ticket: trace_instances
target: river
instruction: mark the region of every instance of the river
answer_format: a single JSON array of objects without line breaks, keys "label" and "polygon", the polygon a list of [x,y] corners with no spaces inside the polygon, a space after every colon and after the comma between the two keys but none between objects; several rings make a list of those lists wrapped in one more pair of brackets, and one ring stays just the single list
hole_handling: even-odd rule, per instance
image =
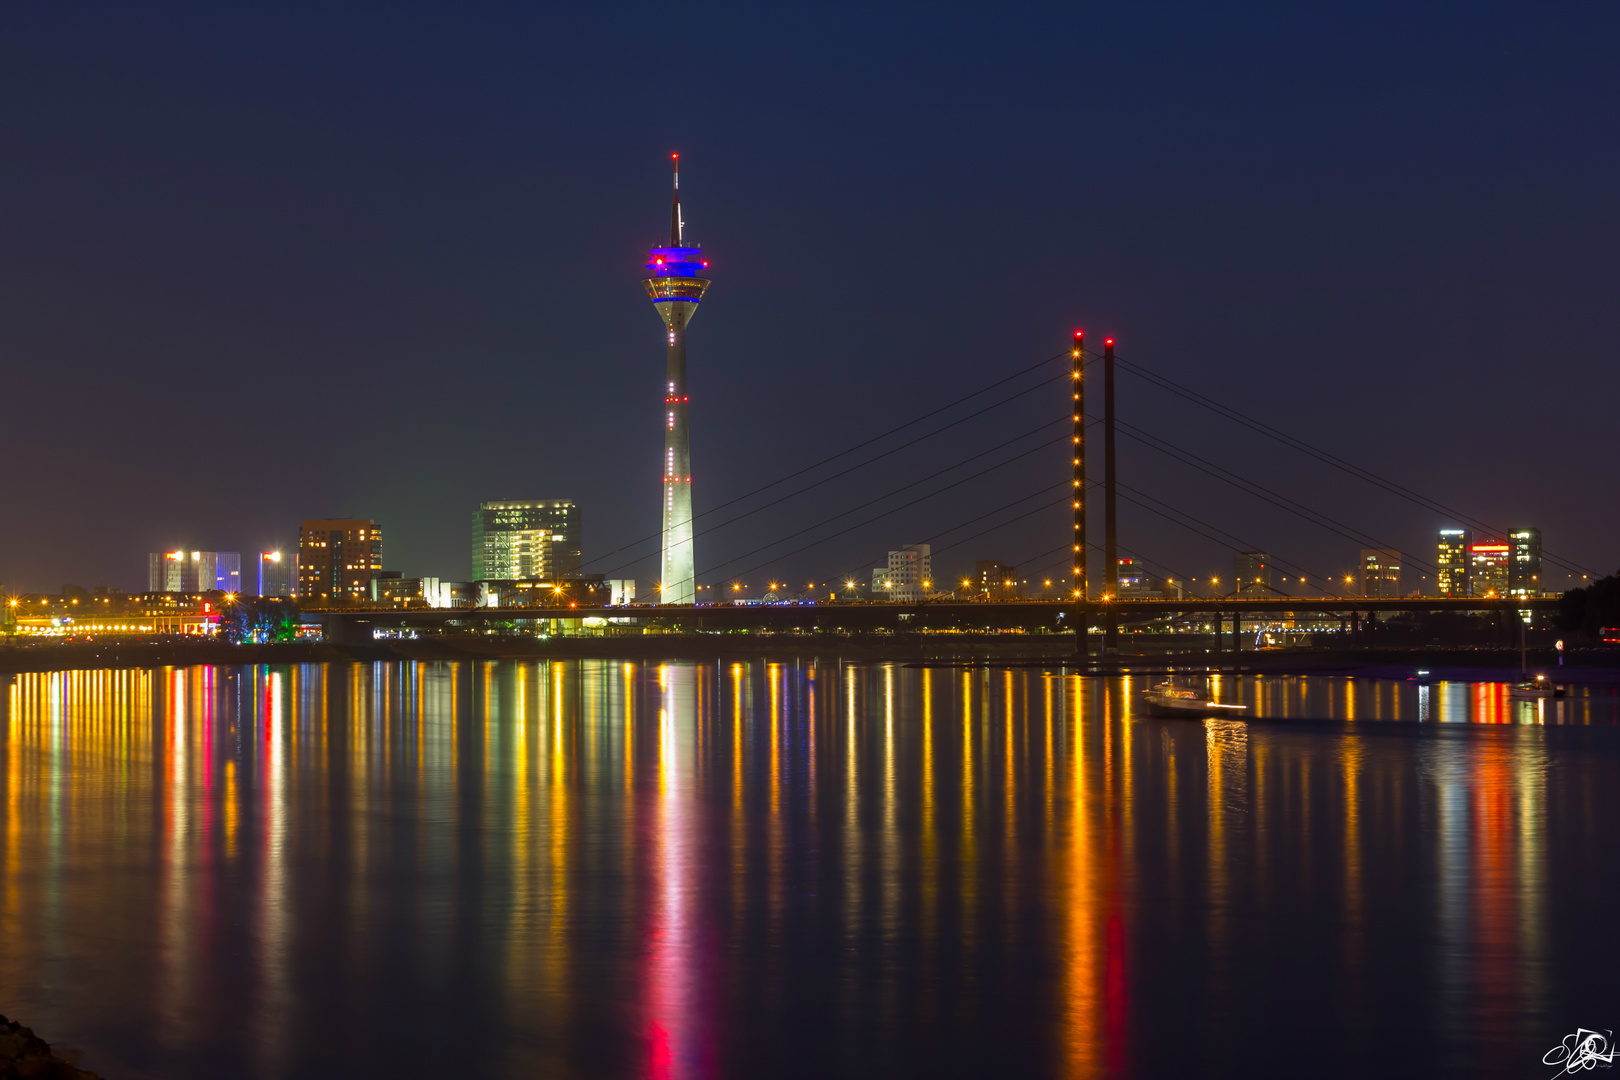
[{"label": "river", "polygon": [[110,1080],[239,1077],[1550,1076],[1541,1056],[1577,1028],[1619,1028],[1620,732],[1613,688],[1580,688],[1563,701],[1512,702],[1504,684],[1226,676],[1216,692],[1252,707],[1246,719],[1156,720],[1140,714],[1141,679],[1080,678],[1055,667],[922,667],[873,663],[406,663],[88,671],[1,676],[0,1007]]}]

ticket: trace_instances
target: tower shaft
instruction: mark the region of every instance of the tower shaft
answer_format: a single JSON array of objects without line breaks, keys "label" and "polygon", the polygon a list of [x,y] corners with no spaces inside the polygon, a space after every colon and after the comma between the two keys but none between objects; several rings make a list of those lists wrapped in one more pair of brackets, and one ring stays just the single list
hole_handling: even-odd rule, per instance
[{"label": "tower shaft", "polygon": [[695,602],[695,570],[686,371],[686,326],[696,304],[677,303],[667,305],[671,310],[666,320],[668,331],[665,414],[664,491],[661,574],[663,603],[689,604]]},{"label": "tower shaft", "polygon": [[671,220],[671,246],[651,249],[647,266],[650,276],[643,283],[664,324],[667,337],[664,422],[664,459],[662,463],[662,553],[659,588],[659,603],[692,604],[696,594],[686,353],[686,330],[710,283],[700,248],[686,244],[679,200],[677,157],[675,164]]}]

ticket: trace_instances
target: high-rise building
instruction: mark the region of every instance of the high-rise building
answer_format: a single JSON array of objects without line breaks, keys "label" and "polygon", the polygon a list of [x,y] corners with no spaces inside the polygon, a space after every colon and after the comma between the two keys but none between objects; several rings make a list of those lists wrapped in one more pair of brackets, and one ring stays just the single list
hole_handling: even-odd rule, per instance
[{"label": "high-rise building", "polygon": [[1511,556],[1509,578],[1509,593],[1515,596],[1538,596],[1541,591],[1542,538],[1539,528],[1522,528],[1510,532]]},{"label": "high-rise building", "polygon": [[1470,595],[1469,584],[1469,550],[1471,539],[1469,531],[1461,529],[1440,529],[1438,536],[1437,559],[1437,594],[1444,597],[1466,597]]},{"label": "high-rise building", "polygon": [[149,570],[148,591],[153,593],[168,592],[197,592],[195,568],[186,558],[186,553],[182,551],[161,553],[149,553]]},{"label": "high-rise building", "polygon": [[1476,597],[1504,597],[1508,595],[1510,575],[1510,562],[1511,546],[1503,539],[1492,537],[1479,537],[1469,547],[1469,595]]},{"label": "high-rise building", "polygon": [[312,519],[302,522],[297,565],[298,575],[298,595],[303,601],[317,603],[336,603],[370,600],[371,580],[382,571],[382,542],[380,529],[370,519]]},{"label": "high-rise building", "polygon": [[257,595],[263,597],[289,597],[295,595],[298,578],[297,571],[297,554],[278,551],[262,552],[258,554]]},{"label": "high-rise building", "polygon": [[241,592],[240,553],[192,551],[176,551],[163,553],[149,553],[148,592],[205,592],[213,590],[231,593]]},{"label": "high-rise building", "polygon": [[695,576],[686,364],[686,329],[710,283],[700,247],[686,245],[678,189],[678,154],[673,157],[674,183],[670,225],[670,246],[649,250],[648,276],[643,283],[664,323],[667,334],[665,409],[665,453],[662,465],[663,514],[660,603],[691,604],[695,599]]},{"label": "high-rise building", "polygon": [[900,550],[888,552],[886,576],[885,598],[897,602],[915,603],[922,600],[932,586],[931,547],[926,544],[905,544]]},{"label": "high-rise building", "polygon": [[1234,556],[1234,578],[1237,597],[1271,598],[1274,594],[1272,584],[1272,570],[1269,554],[1262,552],[1245,552]]},{"label": "high-rise building", "polygon": [[1133,599],[1156,598],[1166,595],[1166,582],[1151,575],[1145,567],[1128,557],[1122,557],[1117,560],[1119,589],[1118,595],[1120,599]]},{"label": "high-rise building", "polygon": [[1389,549],[1362,549],[1360,553],[1360,593],[1362,597],[1377,598],[1397,598],[1401,596],[1401,552]]},{"label": "high-rise building", "polygon": [[1017,598],[1018,594],[1017,567],[992,560],[981,560],[975,562],[976,593],[997,600],[1008,600]]},{"label": "high-rise building", "polygon": [[213,556],[212,575],[214,582],[213,589],[238,595],[241,591],[241,580],[240,553],[228,552],[215,552]]},{"label": "high-rise building", "polygon": [[474,581],[539,579],[556,580],[579,575],[582,563],[581,523],[579,507],[570,499],[550,499],[531,501],[485,501],[472,515],[472,568]]}]

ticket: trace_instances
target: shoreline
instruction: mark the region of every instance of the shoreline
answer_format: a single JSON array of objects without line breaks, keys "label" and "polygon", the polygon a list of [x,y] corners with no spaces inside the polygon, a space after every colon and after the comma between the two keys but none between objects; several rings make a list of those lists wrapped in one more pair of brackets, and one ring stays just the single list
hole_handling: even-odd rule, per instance
[{"label": "shoreline", "polygon": [[30,1028],[5,1016],[0,1014],[0,1076],[52,1078],[50,1080],[100,1080],[98,1074],[76,1067],[76,1054],[71,1051],[57,1052]]},{"label": "shoreline", "polygon": [[[217,641],[89,642],[0,647],[0,675],[62,671],[195,666],[378,662],[610,659],[638,661],[659,660],[825,659],[899,663],[909,666],[1025,666],[1083,668],[1092,674],[1157,674],[1168,668],[1203,668],[1236,674],[1333,675],[1405,679],[1426,668],[1432,681],[1446,680],[1450,672],[1479,681],[1518,681],[1520,653],[1515,649],[1373,647],[1354,650],[1273,650],[1232,654],[1193,649],[1145,651],[1103,660],[1077,658],[1072,639],[1011,636],[964,638],[927,636],[669,635],[607,638],[447,638],[387,641],[362,646],[310,641],[238,646]],[[1529,668],[1565,683],[1620,684],[1620,648],[1572,651],[1561,669],[1554,650],[1531,650]]]}]

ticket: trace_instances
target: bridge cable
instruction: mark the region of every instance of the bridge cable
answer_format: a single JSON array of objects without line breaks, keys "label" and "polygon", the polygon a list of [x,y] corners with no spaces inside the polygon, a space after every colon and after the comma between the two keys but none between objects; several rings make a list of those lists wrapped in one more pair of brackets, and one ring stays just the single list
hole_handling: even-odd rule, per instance
[{"label": "bridge cable", "polygon": [[[821,460],[694,515],[693,521],[745,500],[821,467],[933,417],[1068,355],[1066,351],[1054,355],[980,388],[958,399]],[[841,475],[892,454],[1010,402],[1062,377],[1061,374],[1036,384],[999,402],[963,417],[931,432],[875,456],[837,476]],[[599,561],[662,536],[662,530],[628,543],[582,563],[582,567]]]},{"label": "bridge cable", "polygon": [[[811,529],[825,525],[934,479],[1022,440],[1058,423],[1069,421],[1069,416],[1062,416],[1029,429],[989,449],[973,454],[918,480],[908,483],[867,501],[816,522]],[[1064,436],[1031,447],[982,472],[947,485],[932,494],[937,494],[1000,467],[1061,441]],[[699,576],[711,574],[718,568],[755,554],[777,544],[784,543],[803,535],[806,530],[798,529],[760,547],[707,568]],[[770,503],[699,531],[694,538],[705,535],[760,510],[818,485],[825,481],[818,481]],[[657,553],[649,553],[618,566],[607,573],[613,573],[651,557]]]},{"label": "bridge cable", "polygon": [[[911,501],[889,509],[873,517],[815,541],[817,544],[841,535],[867,524],[872,523],[880,519],[949,491],[966,483],[1000,469],[1032,454],[1045,449],[1059,442],[1068,440],[1070,436],[1066,433],[1058,437],[1029,448],[996,464],[943,486]],[[722,567],[750,557],[782,543],[788,542],[796,536],[803,535],[803,529],[777,539],[750,551],[715,564],[705,569],[704,575],[712,574]],[[921,481],[917,481],[880,496],[865,503],[827,519],[812,528],[833,521],[897,494],[933,477],[929,477]],[[734,580],[761,567],[757,566],[741,573],[725,575]],[[800,548],[793,552],[773,557],[773,562],[775,558],[785,558],[790,554],[794,554],[807,548]],[[1009,441],[1015,442],[1040,429],[1036,428],[1015,439]],[[970,458],[951,467],[953,469],[974,459]],[[1041,428],[1049,427],[1058,420],[1040,426]],[[940,472],[947,472],[952,470],[947,469]],[[980,457],[985,455],[981,454],[974,457]],[[1066,417],[1059,420],[1069,419]]]},{"label": "bridge cable", "polygon": [[[838,532],[814,541],[790,552],[783,553],[764,563],[759,564],[731,577],[742,577],[764,567],[773,561],[789,557],[819,545],[825,542],[862,526],[878,520],[887,515],[905,507],[903,506],[876,516],[856,524]],[[1064,481],[1057,484],[1053,484],[1036,490],[979,516],[960,523],[935,536],[945,535],[958,528],[962,528],[1008,509],[1060,487],[1070,488],[1072,481]],[[1066,495],[1063,499],[1056,500],[1037,508],[1031,514],[1069,500],[1070,496]],[[950,490],[946,488],[940,490]],[[1030,516],[1026,514],[1020,516]],[[913,504],[905,504],[908,506]]]},{"label": "bridge cable", "polygon": [[[1116,420],[1117,428],[1128,437],[1187,465],[1338,535],[1367,547],[1394,550],[1394,546],[1371,536],[1294,500],[1283,494],[1204,459],[1192,452],[1125,422]],[[1403,561],[1421,568],[1438,572],[1438,568],[1422,559],[1410,558]]]},{"label": "bridge cable", "polygon": [[[1116,353],[1116,359],[1125,365],[1125,369],[1148,382],[1321,461],[1352,476],[1432,511],[1440,512],[1491,535],[1507,535],[1504,531],[1484,523],[1417,492],[1275,428],[1174,381]],[[1596,571],[1555,555],[1543,548],[1542,558],[1559,566],[1596,577]]]}]

